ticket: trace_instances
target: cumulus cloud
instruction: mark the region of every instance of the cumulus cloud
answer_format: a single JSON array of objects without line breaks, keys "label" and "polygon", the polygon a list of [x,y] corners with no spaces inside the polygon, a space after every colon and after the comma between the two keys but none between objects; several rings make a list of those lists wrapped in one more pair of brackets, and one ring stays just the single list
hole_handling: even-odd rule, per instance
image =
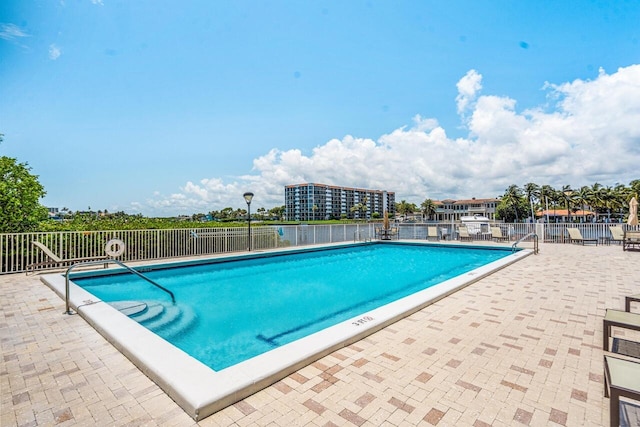
[{"label": "cumulus cloud", "polygon": [[457,108],[458,114],[464,114],[467,109],[471,106],[476,97],[478,92],[482,89],[482,76],[477,71],[472,69],[473,70],[468,71],[464,77],[460,79],[457,84],[458,94],[456,98]]},{"label": "cumulus cloud", "polygon": [[60,48],[54,44],[51,44],[49,47],[49,58],[52,60],[57,60],[60,56],[62,52]]},{"label": "cumulus cloud", "polygon": [[452,139],[435,119],[416,115],[411,125],[393,130],[375,140],[348,135],[340,139],[333,139],[307,153],[297,149],[282,151],[275,149],[253,160],[253,174],[237,177],[229,183],[214,177],[186,183],[179,194],[156,197],[147,204],[156,209],[183,207],[188,212],[204,212],[229,206],[243,206],[239,196],[249,188],[256,194],[255,205],[268,208],[284,204],[284,185],[310,182],[395,191],[397,200],[403,199],[418,204],[425,199],[497,197],[511,184],[522,186],[529,182],[556,187],[569,184],[575,187],[599,182],[604,185],[627,184],[638,177],[640,158],[640,65],[632,65],[608,74],[602,69],[594,80],[581,80],[544,86],[552,105],[518,112],[513,98],[491,95],[478,96],[483,76],[472,69],[458,83],[457,107],[469,133],[466,137]]}]

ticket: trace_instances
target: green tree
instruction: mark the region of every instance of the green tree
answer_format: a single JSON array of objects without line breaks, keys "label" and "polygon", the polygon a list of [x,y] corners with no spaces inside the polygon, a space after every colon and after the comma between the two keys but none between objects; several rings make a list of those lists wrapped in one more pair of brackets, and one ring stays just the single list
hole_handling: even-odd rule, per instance
[{"label": "green tree", "polygon": [[234,217],[232,216],[233,212],[233,208],[229,207],[224,207],[220,212],[220,218],[223,219],[228,219]]},{"label": "green tree", "polygon": [[31,169],[27,163],[20,163],[14,158],[3,156],[0,159],[0,232],[13,233],[30,231],[36,229],[38,222],[48,218],[47,209],[38,202],[46,193],[43,186],[38,182],[38,176],[31,174]]},{"label": "green tree", "polygon": [[421,211],[423,215],[424,218],[430,219],[436,214],[437,208],[435,204],[432,199],[426,199],[425,201],[421,203]]},{"label": "green tree", "polygon": [[506,191],[496,209],[496,216],[501,219],[503,219],[507,222],[519,222],[519,218],[526,216],[529,209],[528,204],[520,188],[515,185],[511,185]]},{"label": "green tree", "polygon": [[404,219],[406,219],[406,215],[415,212],[417,209],[415,204],[406,202],[407,201],[403,200],[401,202],[396,204],[396,212],[397,212],[402,215]]},{"label": "green tree", "polygon": [[606,186],[601,189],[600,196],[603,202],[603,207],[606,208],[608,221],[610,221],[612,209],[616,209],[619,205],[614,189],[610,186]]},{"label": "green tree", "polygon": [[575,202],[580,205],[583,213],[583,222],[586,222],[586,209],[587,205],[590,205],[590,201],[593,200],[593,196],[591,187],[587,186],[583,186],[578,190],[576,191],[575,196]]},{"label": "green tree", "polygon": [[[543,207],[543,210],[548,210],[549,202],[550,200],[554,207],[553,201],[555,190],[549,185],[542,185],[540,188],[540,193],[539,197],[540,199],[540,203]],[[546,219],[549,223],[548,213],[547,211],[547,217]]]},{"label": "green tree", "polygon": [[614,187],[613,191],[614,197],[614,204],[613,208],[618,211],[619,217],[623,217],[626,211],[628,215],[629,202],[632,196],[632,192],[631,187],[627,187],[623,184],[619,184]]},{"label": "green tree", "polygon": [[603,209],[604,205],[602,198],[602,185],[596,182],[590,188],[590,195],[588,201],[590,206],[596,213],[596,218]]},{"label": "green tree", "polygon": [[635,196],[636,198],[640,197],[640,179],[636,179],[636,180],[631,181],[629,185],[630,187],[630,192],[632,197]]},{"label": "green tree", "polygon": [[574,200],[574,194],[573,190],[570,185],[563,185],[561,192],[561,196],[564,201],[567,212],[568,217],[567,222],[572,222],[571,215],[571,210],[573,206]]},{"label": "green tree", "polygon": [[539,200],[541,196],[541,187],[534,183],[527,183],[524,187],[524,191],[530,207],[531,213],[531,217],[535,222],[534,201]]},{"label": "green tree", "polygon": [[274,217],[280,221],[283,217],[286,211],[286,207],[283,205],[281,206],[275,207],[271,209],[268,211],[270,216]]},{"label": "green tree", "polygon": [[360,218],[364,215],[366,215],[367,206],[368,198],[364,197],[361,203],[356,204],[350,208],[351,213],[352,212],[356,212],[360,215],[357,216]]}]

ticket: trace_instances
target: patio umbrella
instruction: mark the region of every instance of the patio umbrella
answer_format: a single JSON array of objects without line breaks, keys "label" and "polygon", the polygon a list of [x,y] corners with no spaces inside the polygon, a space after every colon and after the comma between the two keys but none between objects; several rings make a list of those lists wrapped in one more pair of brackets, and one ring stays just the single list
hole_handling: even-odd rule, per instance
[{"label": "patio umbrella", "polygon": [[388,212],[387,210],[384,211],[383,224],[383,229],[387,230],[390,228]]},{"label": "patio umbrella", "polygon": [[627,223],[629,225],[634,226],[638,225],[638,217],[637,213],[638,209],[638,203],[635,197],[632,197],[632,198],[629,203],[629,215]]}]

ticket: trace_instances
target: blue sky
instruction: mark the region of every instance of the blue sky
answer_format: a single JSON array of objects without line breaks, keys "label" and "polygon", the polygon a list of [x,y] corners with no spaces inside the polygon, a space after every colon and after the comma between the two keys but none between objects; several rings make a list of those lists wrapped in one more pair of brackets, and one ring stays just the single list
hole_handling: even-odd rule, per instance
[{"label": "blue sky", "polygon": [[0,3],[0,133],[5,134],[0,153],[28,163],[47,191],[44,205],[81,211],[87,208],[165,216],[244,207],[243,192],[250,190],[256,194],[253,206],[269,208],[284,204],[284,185],[311,182],[396,191],[396,199],[420,204],[425,199],[501,196],[509,185],[533,182],[556,187],[627,184],[640,175],[640,3],[636,1],[223,1],[8,0]]}]

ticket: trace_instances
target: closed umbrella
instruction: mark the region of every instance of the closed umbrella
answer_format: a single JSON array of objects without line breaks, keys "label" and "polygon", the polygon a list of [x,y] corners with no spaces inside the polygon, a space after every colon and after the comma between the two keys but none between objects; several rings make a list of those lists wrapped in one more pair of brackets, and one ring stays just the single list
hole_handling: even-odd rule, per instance
[{"label": "closed umbrella", "polygon": [[635,197],[632,197],[632,198],[629,203],[629,215],[628,219],[627,224],[631,226],[637,226],[638,224],[638,217],[637,213],[638,209],[638,202]]},{"label": "closed umbrella", "polygon": [[384,210],[383,223],[383,227],[381,231],[381,238],[384,240],[389,240],[390,232],[390,225],[389,220],[388,211]]}]

